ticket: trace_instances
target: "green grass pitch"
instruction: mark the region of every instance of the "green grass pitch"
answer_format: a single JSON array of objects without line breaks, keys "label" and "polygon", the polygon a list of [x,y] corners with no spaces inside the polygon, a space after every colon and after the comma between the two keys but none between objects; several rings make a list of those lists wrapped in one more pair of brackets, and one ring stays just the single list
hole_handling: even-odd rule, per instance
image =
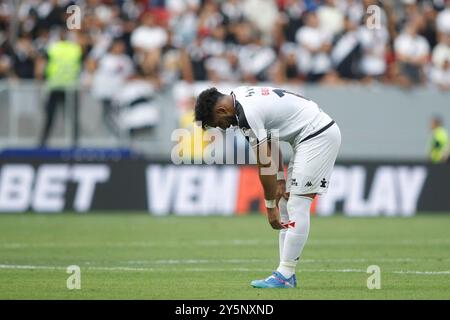
[{"label": "green grass pitch", "polygon": [[[0,299],[240,299],[450,299],[450,215],[436,215],[424,214],[411,218],[349,218],[338,216],[326,218],[312,217],[310,236],[298,267],[299,288],[293,289],[252,289],[249,284],[251,280],[266,277],[278,265],[278,234],[269,227],[264,216],[257,214],[241,217],[154,217],[143,213],[113,214],[99,213],[82,214],[65,213],[54,215],[24,214],[0,214]],[[66,286],[67,275],[66,268],[70,265],[78,265],[81,269],[81,290],[68,290]],[[381,289],[368,290],[367,285],[367,267],[377,264],[381,270]]]}]

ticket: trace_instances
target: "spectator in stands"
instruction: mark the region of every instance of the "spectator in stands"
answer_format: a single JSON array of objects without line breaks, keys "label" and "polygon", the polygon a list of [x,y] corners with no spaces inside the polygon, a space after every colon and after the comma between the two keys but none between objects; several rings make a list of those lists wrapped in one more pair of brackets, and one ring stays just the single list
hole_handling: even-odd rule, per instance
[{"label": "spectator in stands", "polygon": [[241,73],[239,67],[237,54],[232,50],[227,50],[222,54],[218,56],[213,56],[207,59],[205,66],[207,71],[208,79],[213,82],[227,81],[232,82],[238,82],[241,77]]},{"label": "spectator in stands", "polygon": [[245,19],[244,14],[243,2],[240,0],[225,0],[224,2],[223,0],[221,7],[221,11],[224,17],[224,21],[225,25],[228,25],[233,23],[237,23],[242,21]]},{"label": "spectator in stands", "polygon": [[335,80],[335,79],[329,54],[332,47],[332,39],[330,34],[323,32],[320,28],[319,21],[315,10],[311,10],[306,14],[305,21],[305,25],[297,31],[296,38],[298,45],[298,64],[299,70],[306,78],[310,82],[316,82],[320,81],[329,82]]},{"label": "spectator in stands", "polygon": [[340,33],[344,30],[344,22],[345,18],[343,13],[336,5],[336,0],[325,0],[323,5],[318,8],[317,12],[318,20],[319,18],[320,29],[333,37]]},{"label": "spectator in stands", "polygon": [[191,81],[195,80],[196,81],[203,81],[207,80],[207,76],[206,61],[208,57],[207,52],[204,46],[204,37],[198,36],[194,41],[194,42],[188,45],[186,50],[190,62],[189,66],[191,70],[191,77],[185,80]]},{"label": "spectator in stands", "polygon": [[205,36],[203,44],[205,49],[208,56],[219,56],[224,55],[227,48],[226,47],[225,36],[226,38],[226,28],[220,24],[215,27],[209,30]]},{"label": "spectator in stands", "polygon": [[161,49],[161,58],[160,65],[159,76],[156,80],[160,88],[172,85],[175,82],[181,79],[192,79],[192,70],[190,67],[190,61],[188,56],[184,47],[178,47],[174,42],[173,36],[171,31],[169,31],[167,44]]},{"label": "spectator in stands", "polygon": [[432,65],[430,73],[430,81],[440,89],[444,91],[450,91],[450,33],[441,36],[442,41],[434,48],[432,56]]},{"label": "spectator in stands", "polygon": [[442,120],[439,116],[435,116],[431,121],[431,128],[432,132],[429,153],[429,158],[431,162],[436,164],[439,163],[443,163],[447,162],[449,155],[449,146],[448,135],[447,131],[443,126]]},{"label": "spectator in stands", "polygon": [[18,12],[20,21],[21,21],[24,32],[31,32],[43,29],[48,30],[65,26],[65,5],[63,1],[53,0],[48,1],[21,1]]},{"label": "spectator in stands", "polygon": [[399,31],[403,30],[406,26],[411,20],[412,19],[420,14],[419,7],[416,0],[401,0],[401,10],[398,10],[396,25],[397,30]]},{"label": "spectator in stands", "polygon": [[334,67],[340,78],[344,79],[353,80],[360,78],[360,73],[359,67],[361,56],[361,47],[358,36],[358,24],[346,17],[344,25],[345,27],[343,32],[336,36],[336,42],[331,51],[331,57]]},{"label": "spectator in stands", "polygon": [[450,91],[450,57],[445,58],[441,66],[434,67],[431,71],[431,80],[433,84],[437,86],[440,90],[445,91]]},{"label": "spectator in stands", "polygon": [[436,28],[439,33],[444,34],[449,34],[450,32],[450,0],[444,0],[446,4],[446,5],[445,9],[440,12],[437,16],[436,21]]},{"label": "spectator in stands", "polygon": [[105,124],[111,132],[117,134],[117,129],[111,119],[112,111],[112,100],[114,95],[124,86],[126,81],[134,72],[134,67],[133,62],[129,56],[125,54],[126,48],[124,43],[120,38],[113,41],[108,53],[101,57],[98,62],[98,65],[93,77],[92,90],[93,95],[101,101],[103,108],[103,116]]},{"label": "spectator in stands", "polygon": [[13,70],[13,76],[20,79],[33,79],[35,74],[35,67],[36,51],[33,45],[31,36],[28,34],[23,35],[17,40],[13,50],[12,56]]},{"label": "spectator in stands", "polygon": [[360,46],[361,44],[362,55],[360,63],[360,71],[362,75],[366,80],[370,80],[374,79],[381,80],[386,71],[387,66],[386,59],[386,52],[389,39],[389,34],[387,28],[382,24],[376,28],[369,28],[367,23],[363,23],[358,30],[358,35]]},{"label": "spectator in stands", "polygon": [[195,9],[193,10],[198,10],[200,6],[201,2],[200,0],[166,0],[165,2],[166,8],[171,14],[174,17],[178,17],[188,10]]},{"label": "spectator in stands", "polygon": [[274,43],[277,48],[281,48],[284,43],[295,43],[296,39],[295,36],[298,29],[303,26],[303,21],[302,17],[306,9],[304,1],[292,0],[286,0],[281,7],[278,16],[275,26],[274,31]]},{"label": "spectator in stands", "polygon": [[[74,3],[82,7],[83,16],[82,23],[83,33],[79,34],[78,41],[84,53],[84,74],[88,76],[94,67],[91,58],[98,62],[107,52],[114,38],[124,39],[127,55],[131,57],[135,66],[142,68],[143,72],[161,85],[169,85],[180,78],[190,81],[197,80],[230,81],[257,81],[268,80],[285,81],[336,82],[339,78],[354,80],[377,78],[406,86],[423,83],[423,70],[428,68],[427,53],[443,41],[439,38],[449,32],[450,0],[404,0],[400,1],[354,0],[162,0],[155,1],[137,0],[54,0],[46,1],[22,0],[18,12],[18,30],[27,35],[32,43],[20,36],[17,43],[9,43],[11,14],[14,10],[8,9],[9,3],[4,3],[0,8],[0,77],[17,76],[27,78],[34,77],[30,72],[33,64],[39,68],[38,55],[44,53],[53,42],[58,41],[58,27],[65,27],[65,14],[67,6]],[[381,12],[382,30],[375,30],[362,26],[355,31],[370,5],[377,5]],[[432,71],[428,80],[433,83],[444,83],[445,73],[433,63]],[[391,52],[385,50],[388,66],[382,57],[386,42],[389,49],[393,43],[398,64],[394,64]],[[293,50],[285,50],[293,43],[297,43],[295,64],[298,70],[294,72]],[[398,71],[391,76],[391,65],[396,65]],[[386,28],[392,41],[386,40]],[[242,39],[252,34],[251,41]],[[184,59],[189,59],[191,63],[183,63]],[[412,49],[416,44],[420,50]]]},{"label": "spectator in stands", "polygon": [[9,7],[5,2],[0,5],[0,80],[9,77],[11,73],[12,63],[11,52],[12,50],[9,43],[8,38],[8,27],[10,24],[10,14],[11,12]]},{"label": "spectator in stands", "polygon": [[276,74],[274,75],[274,79],[276,83],[299,83],[303,81],[299,72],[298,73],[297,58],[297,45],[294,43],[285,43],[281,48],[277,65]]},{"label": "spectator in stands", "polygon": [[8,77],[11,67],[11,61],[10,56],[6,54],[0,49],[0,79],[2,79]]},{"label": "spectator in stands", "polygon": [[244,22],[239,25],[237,36],[239,42],[238,53],[238,60],[239,68],[242,72],[244,81],[255,83],[259,81],[268,81],[270,77],[271,67],[273,67],[276,59],[276,53],[271,47],[263,45],[260,35],[251,23],[247,22]]},{"label": "spectator in stands", "polygon": [[121,135],[136,135],[144,131],[151,131],[159,122],[160,115],[159,110],[154,100],[158,84],[152,81],[138,68],[135,74],[129,78],[115,94],[113,102],[116,106],[113,118],[115,120]]},{"label": "spectator in stands", "polygon": [[179,47],[186,47],[195,40],[197,31],[197,27],[198,21],[197,14],[199,10],[199,6],[198,1],[189,1],[181,1],[180,2],[172,1],[169,3],[176,3],[183,6],[175,6],[171,10],[171,17],[170,22],[171,30],[173,34],[173,44]]},{"label": "spectator in stands", "polygon": [[364,6],[363,1],[357,0],[341,0],[336,2],[336,4],[339,9],[348,20],[359,25],[359,24],[363,17],[365,13],[365,9],[366,9]]},{"label": "spectator in stands", "polygon": [[434,9],[432,5],[431,1],[427,2],[423,2],[422,7],[422,14],[419,10],[419,12],[423,17],[424,20],[423,25],[419,33],[426,38],[428,43],[432,49],[437,45],[438,37],[436,27],[436,19],[437,13]]},{"label": "spectator in stands", "polygon": [[198,20],[198,33],[203,36],[207,36],[211,34],[213,30],[217,28],[224,23],[224,16],[221,14],[219,6],[215,1],[209,0],[205,1],[204,5],[200,12]]},{"label": "spectator in stands", "polygon": [[156,18],[153,12],[148,11],[143,14],[141,20],[141,25],[132,32],[131,37],[131,44],[135,51],[136,56],[135,59],[137,62],[143,69],[146,74],[153,74],[157,73],[159,62],[160,62],[161,48],[167,44],[168,36],[167,31],[156,23]]},{"label": "spectator in stands", "polygon": [[399,84],[406,87],[423,84],[425,79],[424,76],[424,67],[427,63],[429,58],[430,48],[426,39],[417,33],[423,20],[417,16],[407,23],[403,31],[395,40],[394,45],[398,67],[399,74],[398,79]]},{"label": "spectator in stands", "polygon": [[269,36],[270,38],[273,28],[278,16],[278,10],[276,5],[275,0],[243,0],[243,7],[245,18],[252,23],[259,32],[261,32],[261,38],[265,41]]}]

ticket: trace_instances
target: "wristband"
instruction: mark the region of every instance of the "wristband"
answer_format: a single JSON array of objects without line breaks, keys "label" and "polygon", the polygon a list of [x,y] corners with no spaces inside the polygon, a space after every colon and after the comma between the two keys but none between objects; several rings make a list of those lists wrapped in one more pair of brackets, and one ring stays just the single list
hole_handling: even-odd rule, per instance
[{"label": "wristband", "polygon": [[265,198],[265,204],[266,208],[271,209],[275,208],[276,206],[276,200],[266,200]]},{"label": "wristband", "polygon": [[284,171],[281,171],[277,172],[277,180],[285,180],[285,176]]}]

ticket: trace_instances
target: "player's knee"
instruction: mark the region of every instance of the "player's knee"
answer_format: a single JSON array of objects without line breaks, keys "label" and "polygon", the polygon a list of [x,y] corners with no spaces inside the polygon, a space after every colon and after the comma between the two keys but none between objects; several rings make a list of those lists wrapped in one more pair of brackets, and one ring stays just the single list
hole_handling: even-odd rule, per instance
[{"label": "player's knee", "polygon": [[287,210],[289,214],[290,221],[296,224],[291,224],[292,231],[299,234],[306,234],[309,232],[310,218],[310,209],[312,201],[312,198],[298,195],[291,194],[287,203]]}]

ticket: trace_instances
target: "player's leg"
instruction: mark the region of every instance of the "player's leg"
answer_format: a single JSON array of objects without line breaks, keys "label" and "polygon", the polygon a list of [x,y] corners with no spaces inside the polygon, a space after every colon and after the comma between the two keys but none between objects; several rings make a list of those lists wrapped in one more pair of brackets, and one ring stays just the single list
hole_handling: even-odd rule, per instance
[{"label": "player's leg", "polygon": [[[284,198],[281,198],[279,202],[279,206],[278,206],[280,214],[280,219],[281,223],[285,224],[289,222],[289,217],[288,213],[287,206],[288,201]],[[279,245],[280,261],[281,261],[283,249],[284,247],[284,242],[286,235],[287,230],[282,228],[279,232]]]},{"label": "player's leg", "polygon": [[295,269],[308,238],[310,225],[310,209],[313,198],[316,194],[311,194],[299,195],[291,192],[287,205],[289,216],[290,224],[289,228],[286,232],[282,256],[277,271],[282,274],[284,278],[289,279],[295,274]]},{"label": "player's leg", "polygon": [[[280,215],[280,219],[281,223],[288,223],[289,219],[289,216],[287,206],[288,201],[283,197],[282,197],[279,202],[279,207],[278,205]],[[281,261],[284,244],[284,242],[287,230],[283,229],[279,231],[279,245],[280,261]],[[286,192],[289,193],[289,183],[292,175],[293,167],[293,157],[292,157],[289,163],[287,173]]]},{"label": "player's leg", "polygon": [[340,131],[336,124],[315,139],[312,139],[299,145],[294,155],[294,163],[290,189],[290,195],[287,207],[291,224],[285,236],[282,258],[279,266],[277,270],[285,279],[289,279],[295,275],[295,269],[308,238],[310,226],[310,209],[312,201],[316,194],[322,194],[327,191],[332,170],[337,156],[341,141]]},{"label": "player's leg", "polygon": [[[252,282],[252,286],[258,288],[289,288],[296,287],[297,283],[295,275],[295,268],[299,254],[306,242],[309,230],[309,208],[312,198],[304,197],[300,200],[306,204],[302,210],[297,200],[298,196],[292,193],[292,186],[297,185],[296,178],[293,178],[294,172],[294,163],[295,153],[289,165],[286,190],[289,195],[289,199],[287,201],[283,198],[279,203],[280,218],[282,223],[289,223],[290,227],[279,231],[279,241],[280,259],[279,266],[275,272],[267,278],[262,280],[256,280]],[[307,225],[306,233],[297,234],[299,230],[304,230]]]},{"label": "player's leg", "polygon": [[310,217],[310,206],[315,194],[299,195],[293,194],[292,190],[286,205],[289,218],[288,218],[290,227],[286,230],[280,231],[280,263],[275,273],[263,280],[257,280],[252,282],[252,286],[259,288],[283,288],[296,287],[297,283],[295,273],[295,269],[304,246],[305,246],[309,233]]},{"label": "player's leg", "polygon": [[331,172],[335,162],[340,145],[340,133],[336,124],[321,135],[298,145],[295,149],[293,170],[289,185],[290,195],[287,205],[287,209],[291,223],[285,235],[281,261],[278,269],[270,276],[263,280],[256,280],[252,282],[252,287],[263,288],[291,288],[296,286],[296,282],[295,269],[307,240],[309,234],[310,220],[310,206],[315,195],[325,193],[328,187]]}]

